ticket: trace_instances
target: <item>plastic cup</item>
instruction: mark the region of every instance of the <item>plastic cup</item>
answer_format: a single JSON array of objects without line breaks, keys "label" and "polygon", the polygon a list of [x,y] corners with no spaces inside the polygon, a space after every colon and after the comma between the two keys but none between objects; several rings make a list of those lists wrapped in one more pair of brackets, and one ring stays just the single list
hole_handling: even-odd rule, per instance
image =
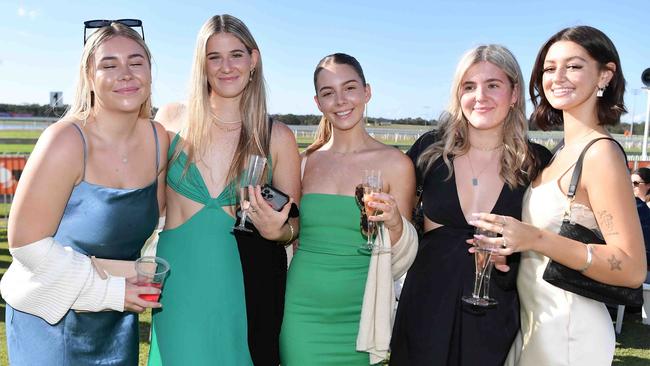
[{"label": "plastic cup", "polygon": [[[150,256],[145,256],[136,260],[135,267],[137,274],[137,282],[138,286],[153,287],[160,289],[161,291],[166,277],[169,271],[170,267],[169,263],[164,259],[160,257]],[[147,301],[154,302],[158,302],[160,294],[140,294],[139,297]]]}]

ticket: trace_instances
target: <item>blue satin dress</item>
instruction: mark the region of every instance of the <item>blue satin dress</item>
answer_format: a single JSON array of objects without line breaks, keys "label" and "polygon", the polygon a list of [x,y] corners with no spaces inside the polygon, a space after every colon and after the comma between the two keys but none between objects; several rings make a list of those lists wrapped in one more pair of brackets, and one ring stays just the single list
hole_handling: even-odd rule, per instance
[{"label": "blue satin dress", "polygon": [[[138,317],[136,313],[111,311],[78,313],[71,310],[55,325],[51,325],[39,317],[13,309],[7,303],[6,312],[6,331],[10,365],[16,366],[51,365],[71,366],[86,365],[137,365],[139,354]],[[156,226],[159,215],[157,196],[157,178],[145,188],[131,189],[120,189],[101,186],[82,180],[73,190],[54,238],[59,243],[86,255],[94,255],[101,258],[125,260],[134,260],[139,257],[141,248]],[[159,146],[155,128],[152,124],[156,146],[156,173],[159,165]],[[87,148],[85,140],[79,127],[75,125],[81,135],[84,146],[84,170],[86,163]]]}]

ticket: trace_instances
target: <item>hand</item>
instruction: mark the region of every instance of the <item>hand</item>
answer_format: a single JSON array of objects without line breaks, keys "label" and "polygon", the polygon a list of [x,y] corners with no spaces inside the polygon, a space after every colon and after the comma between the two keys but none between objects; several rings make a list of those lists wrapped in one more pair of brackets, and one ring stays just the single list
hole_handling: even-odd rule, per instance
[{"label": "hand", "polygon": [[289,202],[279,211],[275,211],[264,199],[261,194],[261,188],[259,185],[254,187],[248,186],[249,191],[250,205],[248,212],[248,216],[253,224],[259,232],[261,236],[268,240],[276,241],[282,238],[283,234],[283,227],[288,218],[289,212],[294,199],[290,198]]},{"label": "hand", "polygon": [[476,219],[469,222],[470,225],[499,234],[502,237],[490,238],[481,235],[475,236],[478,240],[482,240],[492,244],[498,246],[497,255],[509,255],[513,253],[531,250],[535,250],[537,242],[542,238],[542,230],[532,225],[524,223],[512,217],[486,213],[472,214]]},{"label": "hand", "polygon": [[387,228],[392,231],[400,231],[402,228],[402,221],[400,212],[394,197],[387,193],[371,193],[371,202],[368,203],[369,206],[381,212],[381,214],[367,217],[369,221],[378,222],[383,221]]},{"label": "hand", "polygon": [[160,308],[163,306],[158,302],[149,302],[139,297],[140,294],[160,294],[161,290],[157,288],[148,286],[138,286],[136,277],[126,278],[125,285],[125,294],[124,311],[128,311],[137,313],[141,313],[148,308]]}]

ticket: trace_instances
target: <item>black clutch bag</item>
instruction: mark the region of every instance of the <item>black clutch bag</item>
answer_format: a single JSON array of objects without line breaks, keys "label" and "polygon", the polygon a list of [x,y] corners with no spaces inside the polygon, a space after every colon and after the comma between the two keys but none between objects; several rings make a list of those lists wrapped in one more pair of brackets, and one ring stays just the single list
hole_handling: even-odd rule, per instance
[{"label": "black clutch bag", "polygon": [[[550,260],[543,274],[543,279],[554,286],[573,293],[605,303],[632,306],[643,306],[643,296],[641,287],[635,289],[605,284],[592,279],[575,270]],[[606,245],[605,241],[595,232],[579,224],[570,221],[570,212],[566,212],[559,233],[562,236],[587,244],[593,244]],[[617,142],[609,138],[599,138],[591,141],[583,150],[576,164],[567,194],[570,202],[574,199],[576,190],[581,174],[583,158],[588,148],[595,142],[601,139],[608,139]]]}]

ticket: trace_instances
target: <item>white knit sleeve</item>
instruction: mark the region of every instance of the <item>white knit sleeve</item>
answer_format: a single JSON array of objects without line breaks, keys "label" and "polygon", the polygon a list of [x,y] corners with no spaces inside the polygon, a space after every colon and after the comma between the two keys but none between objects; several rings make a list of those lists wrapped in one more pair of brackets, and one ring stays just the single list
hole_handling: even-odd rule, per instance
[{"label": "white knit sleeve", "polygon": [[51,324],[57,323],[70,309],[88,311],[114,310],[123,311],[125,282],[123,277],[110,277],[103,281],[95,271],[88,257],[58,243],[50,236],[38,241],[10,251],[13,257],[12,263],[0,282],[0,291],[5,301],[15,309],[41,317]]},{"label": "white knit sleeve", "polygon": [[418,238],[416,230],[409,220],[402,216],[403,227],[402,234],[398,241],[391,248],[392,269],[393,279],[399,279],[409,269],[417,254],[418,244]]}]

